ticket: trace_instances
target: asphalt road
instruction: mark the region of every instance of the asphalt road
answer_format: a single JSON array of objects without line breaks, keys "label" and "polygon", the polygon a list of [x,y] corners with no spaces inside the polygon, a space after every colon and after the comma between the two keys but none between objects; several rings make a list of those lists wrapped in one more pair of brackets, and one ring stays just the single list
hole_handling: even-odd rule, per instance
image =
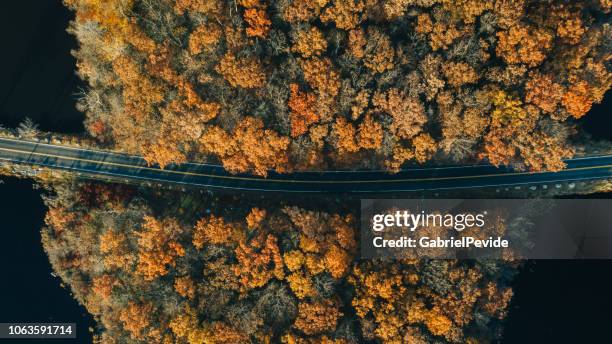
[{"label": "asphalt road", "polygon": [[480,165],[406,169],[394,175],[384,171],[345,171],[299,172],[288,174],[270,173],[267,178],[248,175],[231,175],[218,165],[195,163],[188,163],[176,166],[168,166],[164,170],[149,166],[140,156],[135,156],[4,138],[0,138],[0,160],[77,172],[81,172],[83,176],[106,176],[115,178],[223,189],[275,192],[320,193],[382,193],[433,190],[464,189],[524,185],[537,185],[561,182],[612,178],[612,156],[596,156],[567,160],[567,167],[564,171],[535,173],[516,171],[503,167],[497,168],[490,165]]}]

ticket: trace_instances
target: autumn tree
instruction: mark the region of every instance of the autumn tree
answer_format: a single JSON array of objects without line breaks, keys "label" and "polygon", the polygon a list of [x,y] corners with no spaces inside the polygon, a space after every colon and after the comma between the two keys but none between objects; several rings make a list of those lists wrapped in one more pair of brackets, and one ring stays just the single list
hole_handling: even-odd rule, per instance
[{"label": "autumn tree", "polygon": [[179,224],[173,219],[168,218],[161,221],[151,216],[145,216],[143,226],[143,231],[138,233],[138,247],[139,245],[137,273],[141,275],[147,280],[152,280],[168,273],[168,267],[174,267],[176,264],[176,259],[185,255],[185,249],[177,240],[182,230]]},{"label": "autumn tree", "polygon": [[317,112],[323,120],[328,121],[332,118],[335,111],[334,107],[336,98],[340,89],[340,78],[338,74],[334,69],[330,60],[326,59],[313,58],[306,60],[301,60],[302,69],[306,82],[317,92]]},{"label": "autumn tree", "polygon": [[254,229],[260,226],[265,219],[267,214],[267,213],[265,209],[257,208],[252,208],[250,212],[246,218],[247,227],[250,229]]},{"label": "autumn tree", "polygon": [[422,163],[430,159],[432,155],[436,152],[437,148],[436,142],[433,139],[429,134],[422,133],[415,137],[412,141],[414,148],[414,157],[417,162]]},{"label": "autumn tree", "polygon": [[269,129],[264,129],[264,124],[259,118],[247,117],[234,128],[232,136],[219,127],[208,127],[200,139],[200,143],[204,151],[218,155],[222,161],[225,168],[230,171],[237,172],[252,171],[257,174],[266,176],[269,170],[281,172],[287,169],[288,165],[287,149],[289,144],[289,139]]},{"label": "autumn tree", "polygon": [[[385,34],[378,30],[370,29],[368,32],[368,39],[363,50],[364,59],[363,60],[365,66],[375,72],[381,73],[391,69],[395,66],[394,60],[395,54],[390,38]],[[352,44],[359,44],[356,42]],[[359,52],[357,52],[358,56]]]},{"label": "autumn tree", "polygon": [[[278,209],[273,206],[239,207],[240,217],[216,196],[189,191],[178,194],[164,191],[132,196],[120,189],[100,192],[103,201],[85,201],[96,188],[89,185],[81,189],[84,195],[58,190],[62,197],[50,199],[54,207],[75,215],[70,230],[45,229],[42,242],[55,270],[76,296],[98,320],[100,333],[95,340],[143,343],[169,343],[177,341],[188,343],[234,343],[265,342],[275,337],[290,343],[344,343],[360,340],[403,343],[411,340],[461,342],[490,337],[497,331],[497,320],[505,318],[512,291],[504,282],[516,266],[503,261],[466,263],[461,260],[403,259],[387,262],[356,259],[358,229],[352,214],[333,214],[291,206]],[[177,210],[157,206],[156,217],[152,216],[148,203],[159,204],[177,199],[179,204],[187,204],[201,198],[212,213],[202,216],[197,209],[180,208],[181,224],[173,218]],[[119,264],[123,255],[132,255],[124,264],[105,265],[110,256]],[[66,222],[54,221],[49,226],[65,226]],[[348,284],[353,292],[345,293]]]},{"label": "autumn tree", "polygon": [[179,277],[175,279],[174,284],[174,288],[178,294],[186,298],[191,299],[195,298],[196,290],[196,286],[194,281],[188,276],[182,276],[184,277]]},{"label": "autumn tree", "polygon": [[298,84],[292,84],[290,87],[291,94],[287,104],[291,112],[291,137],[297,137],[307,132],[309,127],[320,120],[320,116],[315,112],[316,106],[316,97],[312,94],[300,91]]},{"label": "autumn tree", "polygon": [[145,303],[129,302],[126,308],[121,311],[119,315],[119,319],[123,324],[126,331],[130,333],[130,337],[134,339],[143,339],[147,336],[146,329],[151,326],[150,315],[155,309],[152,303]]},{"label": "autumn tree", "polygon": [[[79,37],[80,49],[76,51],[79,73],[90,85],[79,101],[79,108],[87,113],[86,129],[101,144],[145,158],[150,165],[164,166],[202,159],[217,159],[233,173],[244,172],[265,175],[264,169],[277,166],[279,171],[331,168],[388,168],[396,171],[406,160],[424,164],[423,153],[416,156],[413,138],[425,131],[440,146],[443,163],[460,163],[476,157],[522,166],[539,164],[525,156],[538,156],[537,149],[558,153],[566,147],[574,121],[586,115],[594,103],[600,103],[612,83],[607,62],[606,39],[612,31],[605,19],[610,7],[603,1],[577,2],[518,0],[506,1],[454,0],[296,0],[277,2],[258,0],[223,1],[183,0],[172,2],[149,2],[143,7],[138,2],[114,0],[104,4],[89,0],[65,1],[77,14],[70,31]],[[253,163],[244,152],[250,150],[233,132],[252,117],[262,121],[261,131],[276,134],[278,149],[273,149],[283,163]],[[540,110],[542,116],[528,116],[523,128],[498,126],[487,115],[495,105],[483,95],[497,89],[512,95],[527,108]],[[523,129],[530,129],[549,138],[530,146]],[[360,131],[373,133],[367,140],[358,138]],[[338,145],[338,138],[354,133],[353,137]],[[438,97],[451,99],[446,106]],[[552,119],[556,124],[536,123]],[[539,166],[556,166],[551,162]]]},{"label": "autumn tree", "polygon": [[207,23],[198,27],[193,31],[189,37],[188,47],[190,53],[196,55],[203,52],[211,50],[218,43],[220,39],[222,34],[222,30],[217,24],[213,23]]},{"label": "autumn tree", "polygon": [[222,6],[220,1],[216,0],[209,1],[193,0],[177,0],[175,4],[174,9],[177,13],[182,14],[187,11],[204,14],[216,14],[221,10]]},{"label": "autumn tree", "polygon": [[[287,208],[283,210],[300,230],[300,252],[293,252],[285,256],[289,269],[299,276],[300,270],[309,275],[316,275],[327,270],[335,278],[341,278],[348,272],[350,261],[356,249],[355,234],[351,227],[352,217],[348,216],[344,218],[337,215],[333,216],[306,211],[296,208]],[[317,222],[327,220],[327,226],[317,228]]]},{"label": "autumn tree", "polygon": [[501,57],[508,64],[524,63],[532,67],[539,65],[546,57],[547,51],[552,46],[553,36],[544,30],[521,25],[511,27],[509,30],[499,32],[498,37],[499,41],[496,50],[497,55]]},{"label": "autumn tree", "polygon": [[556,171],[565,167],[563,160],[571,156],[573,152],[560,138],[549,135],[537,129],[538,111],[532,107],[524,106],[521,101],[501,91],[492,93],[492,100],[494,107],[492,114],[492,126],[485,138],[485,145],[483,155],[492,163],[496,165],[502,164],[507,165],[521,160],[529,170],[539,171],[545,169]]},{"label": "autumn tree", "polygon": [[382,125],[378,122],[373,119],[372,116],[366,116],[364,120],[360,124],[358,128],[358,137],[357,141],[359,146],[364,149],[377,149],[381,147],[384,133]]},{"label": "autumn tree", "polygon": [[327,49],[328,44],[326,39],[322,32],[314,26],[309,29],[305,29],[298,31],[295,35],[294,44],[291,50],[301,54],[305,58],[313,56],[318,56]]},{"label": "autumn tree", "polygon": [[533,74],[525,86],[526,92],[525,100],[539,107],[544,113],[554,114],[564,94],[564,89],[560,84],[556,83],[551,75],[547,75]]},{"label": "autumn tree", "polygon": [[492,2],[483,1],[477,0],[461,0],[457,1],[447,0],[442,0],[443,8],[448,11],[449,11],[451,16],[457,19],[461,20],[467,24],[470,24],[475,22],[479,16],[481,16],[485,11],[493,9],[494,5]]},{"label": "autumn tree", "polygon": [[120,268],[118,269],[129,270],[132,264],[135,260],[135,258],[131,251],[127,237],[124,233],[117,232],[111,229],[100,235],[99,241],[100,239],[99,249],[103,256],[102,260],[104,265],[107,269]]},{"label": "autumn tree", "polygon": [[332,22],[340,29],[348,30],[356,27],[363,19],[363,12],[365,9],[365,3],[361,0],[332,0],[333,4],[325,9],[319,18],[325,23]]},{"label": "autumn tree", "polygon": [[449,85],[457,87],[466,84],[472,84],[477,82],[479,78],[477,73],[472,67],[465,63],[457,62],[459,63],[450,62],[443,65],[443,72],[448,81]]},{"label": "autumn tree", "polygon": [[233,87],[254,88],[262,87],[266,77],[260,62],[254,59],[239,59],[231,53],[229,53],[224,56],[216,67],[216,71],[222,75]]},{"label": "autumn tree", "polygon": [[143,157],[149,166],[156,164],[162,169],[171,164],[181,164],[187,162],[187,158],[183,151],[176,145],[176,141],[167,136],[165,137],[160,137],[159,140],[153,143],[145,145],[143,149]]},{"label": "autumn tree", "polygon": [[338,118],[333,125],[333,132],[336,138],[335,141],[335,146],[339,153],[352,153],[357,152],[360,148],[356,139],[357,135],[357,131],[352,123],[348,122],[343,118]]},{"label": "autumn tree", "polygon": [[284,20],[290,23],[307,22],[313,20],[319,16],[323,8],[327,4],[328,0],[297,0],[291,2],[285,9],[282,15]]},{"label": "autumn tree", "polygon": [[239,277],[241,285],[246,289],[258,288],[263,286],[270,281],[271,278],[284,279],[283,261],[277,243],[277,239],[273,235],[269,234],[266,236],[260,236],[248,243],[244,242],[239,243],[235,251],[238,263],[234,268],[235,274]]},{"label": "autumn tree", "polygon": [[326,301],[315,303],[300,303],[298,307],[298,317],[295,322],[295,327],[306,334],[311,335],[326,332],[331,332],[336,328],[338,320],[342,315],[334,301]]},{"label": "autumn tree", "polygon": [[590,110],[593,103],[594,102],[591,96],[592,92],[587,82],[583,81],[579,81],[579,82],[572,84],[568,89],[563,95],[561,101],[562,104],[573,117],[578,118],[582,117]]},{"label": "autumn tree", "polygon": [[259,2],[245,1],[241,1],[241,4],[246,8],[244,12],[244,19],[248,26],[246,30],[247,35],[253,37],[258,37],[262,38],[266,37],[270,29],[271,23],[265,10],[266,6]]},{"label": "autumn tree", "polygon": [[410,97],[400,90],[393,88],[384,93],[380,92],[373,95],[372,102],[377,110],[388,114],[394,119],[390,128],[395,135],[400,138],[404,138],[408,139],[418,134],[427,120],[422,103],[416,98]]},{"label": "autumn tree", "polygon": [[221,217],[212,216],[201,218],[196,224],[193,233],[193,245],[198,249],[202,249],[206,244],[221,245],[236,244],[242,240],[242,231],[237,225],[225,222],[225,220]]}]

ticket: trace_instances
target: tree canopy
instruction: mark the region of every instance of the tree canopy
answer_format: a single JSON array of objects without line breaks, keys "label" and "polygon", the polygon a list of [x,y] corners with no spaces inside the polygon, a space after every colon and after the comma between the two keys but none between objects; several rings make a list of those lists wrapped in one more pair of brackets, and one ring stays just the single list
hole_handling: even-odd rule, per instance
[{"label": "tree canopy", "polygon": [[163,166],[188,160],[216,159],[231,171],[266,175],[269,170],[285,171],[342,167],[385,167],[392,171],[408,162],[485,160],[497,165],[510,164],[533,171],[561,169],[573,152],[569,139],[575,119],[585,116],[593,104],[601,101],[612,82],[609,63],[610,1],[512,0],[291,0],[275,1],[253,0],[228,1],[220,0],[112,0],[103,2],[88,0],[65,0],[77,13],[71,28],[81,44],[76,53],[80,75],[89,82],[89,90],[81,105],[86,112],[89,132],[101,144],[144,155],[149,163]]}]

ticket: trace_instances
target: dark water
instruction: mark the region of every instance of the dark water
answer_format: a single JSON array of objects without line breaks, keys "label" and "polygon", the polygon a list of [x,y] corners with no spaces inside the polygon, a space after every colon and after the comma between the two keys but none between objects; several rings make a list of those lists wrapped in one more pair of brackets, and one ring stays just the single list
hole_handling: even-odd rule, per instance
[{"label": "dark water", "polygon": [[0,57],[0,124],[9,127],[14,127],[26,117],[31,118],[43,130],[67,133],[83,132],[83,115],[75,109],[76,92],[84,85],[75,74],[75,60],[70,54],[70,50],[77,47],[74,37],[65,32],[69,21],[74,15],[62,5],[61,0],[21,0],[17,1],[1,1],[0,6],[0,36],[3,47]]},{"label": "dark water", "polygon": [[[612,319],[612,260],[540,260],[527,263],[516,279],[514,287],[515,294],[510,306],[509,313],[505,323],[503,343],[596,343],[611,342],[609,329]],[[578,122],[581,128],[595,139],[612,141],[612,97],[609,91],[601,104],[595,104],[589,113]],[[593,194],[588,197],[599,198],[611,198],[612,194]]]},{"label": "dark water", "polygon": [[[51,267],[41,245],[40,230],[46,209],[40,197],[40,191],[33,189],[30,181],[13,178],[0,178],[3,182],[0,186],[0,232],[2,236],[0,243],[0,269],[2,276],[0,286],[0,322],[77,322],[77,339],[68,342],[90,343],[92,339],[88,329],[93,324],[91,318],[86,312],[71,296],[69,290],[60,286],[61,279],[51,276]],[[46,342],[58,343],[58,341],[47,340]],[[6,342],[0,339],[0,343]]]},{"label": "dark water", "polygon": [[608,91],[605,97],[601,104],[595,104],[586,116],[579,120],[579,123],[584,131],[590,134],[593,138],[598,139],[612,141],[612,95]]},{"label": "dark water", "polygon": [[[611,319],[612,299],[610,293],[612,282],[612,260],[538,260],[527,262],[514,282],[514,294],[505,323],[503,343],[599,343],[610,337],[608,327]],[[610,193],[596,193],[585,196],[565,196],[562,198],[610,198]]]},{"label": "dark water", "polygon": [[[4,48],[0,57],[0,124],[9,127],[14,127],[26,117],[30,117],[41,129],[67,133],[83,132],[83,115],[75,109],[75,94],[82,85],[74,73],[75,61],[69,50],[76,48],[76,41],[65,30],[73,14],[62,5],[60,0],[15,1],[5,1],[0,4],[0,36]],[[40,230],[46,209],[43,204],[38,191],[32,189],[32,183],[14,178],[0,178],[4,183],[0,185],[0,271],[2,275],[0,285],[0,322],[77,322],[78,339],[69,342],[87,343],[93,341],[87,329],[93,324],[89,315],[75,301],[68,290],[60,286],[60,280],[51,275],[51,268],[40,241]],[[39,343],[43,341],[28,341],[20,340],[19,343]],[[51,340],[45,342],[60,343]]]},{"label": "dark water", "polygon": [[514,289],[515,293],[504,330],[504,343],[610,343],[610,327],[612,305],[611,282],[612,261],[602,260],[540,260],[529,262],[518,276]]}]

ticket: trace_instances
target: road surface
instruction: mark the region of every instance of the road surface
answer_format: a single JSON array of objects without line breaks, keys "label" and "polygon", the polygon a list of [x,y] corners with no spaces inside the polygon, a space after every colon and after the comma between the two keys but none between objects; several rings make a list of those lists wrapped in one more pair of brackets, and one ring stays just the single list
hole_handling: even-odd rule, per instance
[{"label": "road surface", "polygon": [[249,175],[232,175],[218,165],[198,163],[188,163],[176,166],[169,166],[164,169],[148,166],[143,157],[14,139],[0,138],[0,161],[38,166],[82,173],[82,176],[105,177],[173,184],[212,188],[256,191],[309,193],[386,193],[433,190],[465,189],[525,185],[537,185],[563,182],[612,178],[612,155],[587,157],[567,160],[567,168],[559,172],[548,172],[536,173],[516,171],[503,167],[497,168],[490,165],[480,165],[406,169],[394,175],[384,171],[346,171],[300,172],[285,174],[270,173],[266,178]]}]

